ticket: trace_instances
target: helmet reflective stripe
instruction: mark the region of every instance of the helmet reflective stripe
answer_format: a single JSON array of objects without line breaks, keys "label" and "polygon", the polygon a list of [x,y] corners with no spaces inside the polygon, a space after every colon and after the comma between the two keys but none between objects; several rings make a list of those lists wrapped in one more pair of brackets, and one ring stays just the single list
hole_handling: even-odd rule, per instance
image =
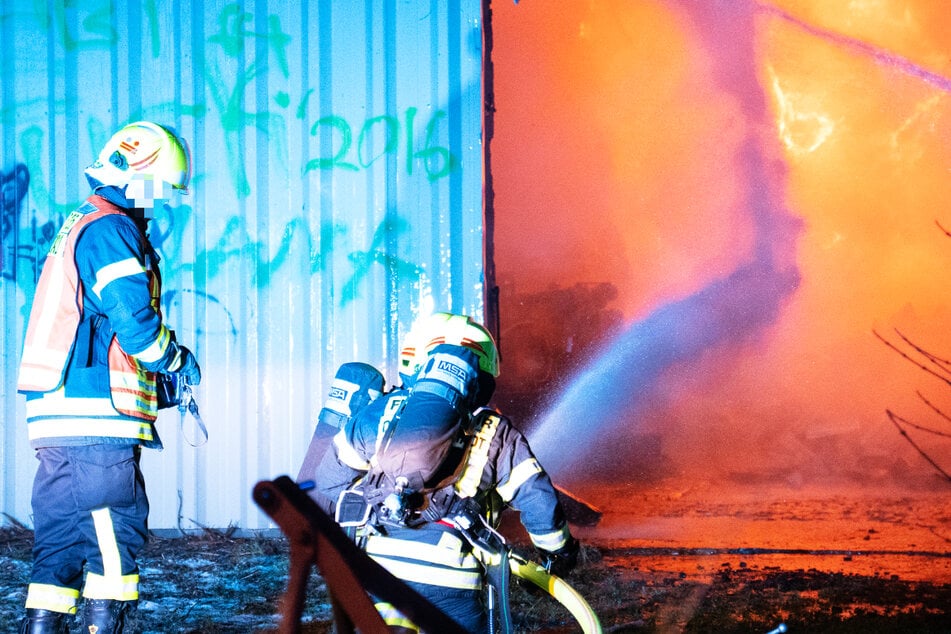
[{"label": "helmet reflective stripe", "polygon": [[104,185],[125,187],[134,179],[163,181],[176,190],[187,191],[190,166],[188,154],[183,142],[166,128],[147,120],[129,124],[114,134],[101,150],[97,160],[85,170],[86,175]]},{"label": "helmet reflective stripe", "polygon": [[[418,367],[415,362],[417,351],[415,344],[412,344],[405,340],[404,339],[404,344],[401,348],[399,353],[400,371],[402,372],[406,370],[414,374]],[[407,340],[413,334],[412,332],[407,336]]]},{"label": "helmet reflective stripe", "polygon": [[439,312],[416,322],[407,336],[400,354],[401,373],[412,375],[416,372],[433,348],[441,344],[448,344],[462,346],[473,350],[479,358],[479,366],[481,370],[495,377],[499,375],[499,363],[497,347],[493,338],[487,330],[468,316]]},{"label": "helmet reflective stripe", "polygon": [[421,318],[414,323],[410,330],[405,336],[399,354],[399,373],[404,376],[404,381],[416,374],[420,367],[424,354],[421,350],[422,346],[421,344],[422,334],[425,318]]}]

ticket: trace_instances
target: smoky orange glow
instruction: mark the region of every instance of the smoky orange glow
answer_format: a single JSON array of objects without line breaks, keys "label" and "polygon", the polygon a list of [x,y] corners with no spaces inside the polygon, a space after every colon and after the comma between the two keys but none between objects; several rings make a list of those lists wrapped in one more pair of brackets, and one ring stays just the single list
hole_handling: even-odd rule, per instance
[{"label": "smoky orange glow", "polygon": [[[558,477],[700,478],[710,482],[770,482],[790,487],[835,483],[874,486],[933,484],[937,474],[899,434],[886,415],[887,408],[924,423],[931,414],[915,391],[951,411],[948,385],[919,371],[876,339],[873,330],[893,337],[896,328],[938,355],[951,356],[950,239],[937,225],[951,226],[951,16],[940,1],[851,2],[847,10],[821,2],[658,2],[615,0],[561,3],[495,1],[493,11],[496,118],[492,157],[495,190],[496,262],[500,281],[503,367],[536,367],[506,360],[537,354],[525,341],[527,331],[549,327],[537,319],[526,324],[522,297],[579,284],[610,283],[617,293],[610,307],[622,313],[622,324],[584,364],[546,370],[552,388],[538,403],[532,442]],[[951,469],[951,441],[918,437],[932,456]],[[571,307],[583,317],[586,306]]]}]

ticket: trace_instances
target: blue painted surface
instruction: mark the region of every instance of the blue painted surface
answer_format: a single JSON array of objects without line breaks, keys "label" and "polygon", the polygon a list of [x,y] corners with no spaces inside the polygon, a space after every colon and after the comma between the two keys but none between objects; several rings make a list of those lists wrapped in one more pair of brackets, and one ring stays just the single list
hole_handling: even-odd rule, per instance
[{"label": "blue painted surface", "polygon": [[38,273],[51,237],[66,214],[88,194],[82,171],[112,132],[127,121],[149,118],[174,128],[188,141],[194,160],[192,193],[152,224],[152,239],[163,260],[165,314],[183,341],[193,343],[205,372],[197,397],[211,437],[206,446],[189,446],[197,430],[175,413],[162,413],[159,424],[167,450],[144,456],[154,528],[237,525],[249,529],[268,525],[249,497],[255,481],[297,471],[330,378],[340,362],[358,360],[378,364],[393,381],[399,339],[418,312],[439,309],[483,315],[481,80],[481,3],[473,0],[406,2],[387,0],[295,3],[174,1],[53,3],[0,2],[0,152],[2,247],[0,254],[0,326],[3,332],[0,398],[2,421],[0,509],[29,524],[29,490],[35,464],[22,425],[22,398],[15,393],[17,361]]}]

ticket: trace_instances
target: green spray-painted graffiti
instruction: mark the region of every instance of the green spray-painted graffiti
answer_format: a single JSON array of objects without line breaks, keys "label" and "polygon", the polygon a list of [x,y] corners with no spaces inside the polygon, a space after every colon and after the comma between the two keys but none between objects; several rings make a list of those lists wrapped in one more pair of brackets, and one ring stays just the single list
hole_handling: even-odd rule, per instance
[{"label": "green spray-painted graffiti", "polygon": [[[201,94],[195,103],[163,102],[143,106],[141,111],[130,113],[130,118],[148,118],[155,113],[198,118],[214,113],[221,127],[229,172],[238,199],[251,195],[241,132],[250,126],[266,136],[281,165],[288,165],[286,114],[296,100],[290,85],[288,51],[293,39],[284,31],[279,15],[268,14],[266,30],[260,32],[253,29],[254,16],[236,2],[224,6],[216,18],[216,30],[205,39],[209,45],[202,69],[212,105],[205,104]],[[318,137],[321,128],[330,128],[329,147],[320,148],[317,158],[304,157],[299,173],[305,175],[312,171],[341,169],[347,171],[366,169],[388,154],[402,152],[404,170],[413,176],[419,164],[430,182],[449,176],[460,168],[460,161],[449,148],[439,142],[448,113],[440,108],[421,126],[422,134],[417,139],[418,107],[406,107],[400,115],[384,113],[353,121],[340,113],[319,113],[310,128],[311,136]],[[34,3],[31,16],[38,25],[53,24],[52,33],[70,55],[96,50],[123,50],[127,47],[121,30],[116,27],[112,2],[100,0],[81,5],[77,3],[56,4],[49,9]],[[155,1],[149,0],[141,5],[143,28],[152,58],[158,59],[162,51],[160,19]],[[306,122],[314,88],[304,88],[296,101],[295,116]],[[91,138],[97,148],[106,140],[107,131],[90,129]],[[77,97],[68,91],[56,110],[68,111]],[[273,103],[276,109],[248,110],[244,105],[248,103]],[[271,77],[268,60],[272,56],[280,76]],[[24,108],[22,103],[5,107],[3,113]],[[261,86],[274,92],[258,99]],[[37,165],[30,163],[31,172],[37,174]],[[264,53],[259,52],[258,43],[263,45]]]},{"label": "green spray-painted graffiti", "polygon": [[[319,126],[329,126],[340,135],[340,146],[331,156],[312,159],[306,163],[304,171],[339,168],[355,171],[360,167],[367,168],[385,155],[400,151],[401,136],[405,143],[405,167],[408,174],[412,175],[417,161],[422,162],[429,180],[434,181],[447,176],[458,167],[458,160],[447,148],[434,144],[439,122],[446,116],[445,111],[438,110],[427,124],[422,148],[416,149],[414,127],[417,108],[410,107],[405,110],[405,124],[394,116],[382,115],[367,119],[360,129],[357,142],[354,147],[352,129],[349,122],[342,117],[332,115],[320,118],[311,128],[311,134],[317,137]],[[377,129],[382,136],[382,142],[373,146],[382,148],[373,155],[368,155],[370,145],[368,142]]]},{"label": "green spray-painted graffiti", "polygon": [[[288,166],[287,121],[295,117],[318,143],[315,157],[304,148],[297,175],[305,180],[319,171],[359,172],[389,157],[404,174],[424,178],[431,183],[447,177],[461,168],[459,159],[444,143],[449,116],[446,110],[427,108],[428,119],[422,118],[420,108],[405,105],[400,111],[350,117],[338,112],[314,112],[312,98],[317,89],[293,84],[288,55],[293,41],[274,12],[261,21],[236,1],[221,8],[205,41],[204,55],[195,71],[207,80],[191,104],[176,100],[145,101],[128,119],[193,120],[198,124],[213,116],[220,125],[233,194],[239,201],[253,193],[247,172],[244,130],[251,126],[266,138],[266,148],[280,159],[276,164]],[[50,234],[79,200],[56,200],[49,161],[52,154],[49,126],[53,118],[77,112],[78,86],[68,86],[66,91],[45,97],[32,93],[21,101],[6,102],[0,117],[17,129],[20,162],[4,176],[11,182],[29,181],[29,208],[19,198],[14,206],[8,197],[3,206],[4,248],[0,281],[13,280],[32,298],[35,272],[46,250]],[[310,275],[327,270],[333,254],[351,243],[350,227],[335,221],[313,226],[304,213],[287,221],[274,254],[269,243],[257,239],[240,215],[229,217],[219,237],[194,256],[179,252],[185,241],[185,228],[192,219],[192,208],[184,204],[175,210],[175,221],[158,219],[152,234],[160,250],[207,285],[237,258],[249,267],[252,286],[266,287],[281,268],[297,266]],[[33,3],[28,11],[0,9],[0,21],[12,21],[6,32],[36,31],[40,37],[52,37],[67,55],[76,56],[112,51],[115,56],[129,48],[127,29],[117,27],[119,11],[111,0],[93,0],[87,3]],[[390,252],[395,238],[411,234],[411,226],[393,209],[379,223],[367,248],[351,246],[345,260],[352,269],[336,298],[343,305],[356,299],[374,264],[412,285],[424,276],[423,268]],[[160,13],[155,0],[126,8],[130,19],[141,20],[137,46],[157,61],[169,55],[175,45],[163,41],[162,21],[169,18],[165,9]],[[85,114],[83,125],[90,148],[102,147],[113,129],[94,114]],[[209,179],[220,165],[207,159],[199,163],[206,172],[193,174],[193,182]],[[57,60],[44,74],[64,73]],[[17,261],[22,261],[21,275],[12,273]],[[149,60],[138,57],[144,71]]]},{"label": "green spray-painted graffiti", "polygon": [[[253,15],[242,10],[238,3],[225,6],[218,18],[219,31],[208,38],[208,42],[223,52],[224,60],[212,56],[206,69],[209,87],[224,132],[229,167],[238,198],[248,197],[251,193],[240,144],[240,133],[245,127],[254,126],[262,133],[270,135],[272,139],[283,139],[285,127],[283,117],[269,112],[249,112],[244,110],[243,104],[249,88],[260,76],[268,73],[267,58],[259,59],[255,57],[250,63],[244,64],[246,44],[259,40],[266,42],[268,49],[273,51],[284,79],[289,77],[286,49],[292,40],[281,28],[279,17],[273,14],[268,16],[268,32],[260,33],[247,29],[245,25],[253,21]],[[281,154],[286,153],[282,145]]]},{"label": "green spray-painted graffiti", "polygon": [[[224,230],[216,243],[200,251],[192,263],[173,265],[167,274],[174,275],[180,271],[190,271],[195,279],[211,280],[223,275],[228,264],[240,259],[248,265],[249,273],[248,284],[253,288],[264,288],[270,286],[272,276],[286,266],[297,266],[301,275],[313,275],[327,268],[332,255],[338,248],[338,243],[349,234],[349,226],[339,223],[327,222],[320,224],[316,238],[306,218],[298,216],[285,223],[276,252],[271,256],[266,244],[253,238],[244,219],[234,215],[228,221]],[[352,265],[352,272],[343,285],[340,300],[341,305],[345,305],[357,298],[360,284],[365,280],[373,263],[378,263],[397,273],[398,277],[408,283],[416,283],[424,274],[423,269],[415,264],[387,253],[382,248],[387,239],[410,234],[411,226],[403,219],[397,217],[380,222],[375,230],[371,244],[366,251],[356,250],[349,253],[346,258]],[[171,262],[187,262],[186,255],[180,249],[185,240],[185,230],[193,214],[190,206],[180,206],[165,217],[157,219],[160,224],[152,234],[153,245],[168,256]],[[294,253],[301,253],[302,257],[293,258]]]},{"label": "green spray-painted graffiti", "polygon": [[[114,2],[110,0],[92,0],[84,2],[66,0],[52,3],[34,2],[30,5],[31,12],[27,15],[44,31],[50,30],[67,53],[72,54],[83,51],[98,50],[110,50],[120,42],[120,33],[114,21]],[[160,53],[159,21],[157,15],[157,6],[155,0],[146,0],[137,4],[131,4],[130,8],[138,8],[145,13],[148,36],[147,40],[153,58],[158,58]],[[142,46],[143,41],[139,41],[137,45]]]},{"label": "green spray-painted graffiti", "polygon": [[[244,61],[250,44],[263,42],[276,59],[283,79],[289,79],[287,49],[293,40],[282,28],[279,15],[269,14],[267,32],[261,33],[246,27],[253,22],[253,16],[236,3],[224,7],[218,19],[218,31],[207,39],[223,56],[222,60],[212,56],[206,69],[210,92],[224,132],[229,166],[236,193],[241,198],[249,196],[251,192],[240,146],[240,132],[250,125],[279,143],[278,153],[286,159],[284,139],[286,126],[283,114],[272,112],[248,112],[243,106],[252,87],[268,73],[268,60],[255,57],[249,62]],[[302,173],[318,170],[341,169],[352,171],[368,167],[387,154],[398,151],[401,137],[405,140],[405,170],[412,176],[416,162],[421,162],[429,180],[434,181],[449,175],[459,167],[459,161],[448,148],[437,144],[439,125],[448,113],[439,109],[426,124],[421,147],[416,149],[415,125],[418,108],[410,107],[405,110],[404,121],[387,114],[370,117],[357,126],[338,114],[323,115],[310,127],[311,135],[317,137],[320,126],[329,126],[336,134],[331,137],[340,143],[321,153],[320,157],[305,161]],[[289,109],[293,99],[289,91],[278,90],[273,97],[274,103],[283,110]],[[304,92],[296,108],[297,117],[304,120],[313,88]],[[373,157],[368,155],[371,140],[375,133],[384,137],[373,147],[381,147]],[[359,129],[357,144],[353,144],[353,129]]]},{"label": "green spray-painted graffiti", "polygon": [[[342,238],[346,238],[350,230],[344,223],[322,222],[315,236],[306,218],[300,215],[285,223],[276,252],[271,256],[265,242],[254,239],[244,218],[237,216],[229,218],[221,235],[213,245],[199,251],[191,262],[181,246],[186,243],[186,232],[195,215],[191,205],[180,205],[157,213],[151,232],[151,242],[167,260],[166,275],[172,277],[182,273],[191,273],[193,279],[211,281],[224,275],[229,264],[241,259],[250,271],[248,282],[252,288],[264,288],[270,286],[273,275],[287,266],[297,266],[301,275],[313,275],[325,269]],[[41,222],[34,211],[30,217],[23,213],[23,203],[29,187],[33,187],[28,168],[19,163],[8,173],[0,172],[0,225],[3,241],[0,251],[0,278],[16,281],[28,298],[32,298],[40,265],[63,214]],[[346,257],[353,270],[342,286],[339,301],[342,307],[355,300],[373,265],[378,264],[395,273],[404,283],[414,284],[424,277],[424,269],[418,265],[387,252],[383,247],[387,240],[408,235],[412,228],[405,219],[395,216],[380,222],[367,249],[350,251]]]},{"label": "green spray-painted graffiti", "polygon": [[288,64],[286,50],[291,41],[291,37],[284,33],[281,27],[279,16],[271,13],[268,17],[268,29],[267,33],[260,34],[245,28],[244,24],[252,22],[253,18],[252,14],[243,11],[237,2],[224,7],[218,18],[219,31],[208,38],[208,41],[220,45],[228,57],[238,58],[243,56],[246,42],[250,40],[260,39],[266,42],[278,59],[282,74],[285,78],[289,76]]}]

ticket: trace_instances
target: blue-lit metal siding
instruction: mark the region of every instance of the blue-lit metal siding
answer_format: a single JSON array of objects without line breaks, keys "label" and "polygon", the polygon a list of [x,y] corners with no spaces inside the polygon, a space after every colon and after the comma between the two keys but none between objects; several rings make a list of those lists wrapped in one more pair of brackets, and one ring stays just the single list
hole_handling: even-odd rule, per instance
[{"label": "blue-lit metal siding", "polygon": [[34,460],[26,439],[22,397],[15,393],[17,362],[38,272],[52,233],[88,190],[81,172],[112,132],[128,121],[145,118],[172,126],[188,141],[193,157],[192,191],[173,212],[154,221],[151,236],[163,260],[165,314],[181,340],[195,349],[204,368],[198,401],[211,438],[197,449],[187,443],[197,435],[189,417],[180,433],[178,412],[162,412],[159,425],[167,449],[144,454],[154,528],[236,525],[254,529],[268,524],[249,496],[254,482],[297,471],[330,379],[339,363],[356,360],[377,364],[394,382],[398,340],[418,312],[441,308],[483,317],[481,1],[172,2],[95,0],[79,3],[0,2],[0,92],[2,207],[0,306],[3,334],[0,397],[2,424],[0,509],[27,524]]}]

